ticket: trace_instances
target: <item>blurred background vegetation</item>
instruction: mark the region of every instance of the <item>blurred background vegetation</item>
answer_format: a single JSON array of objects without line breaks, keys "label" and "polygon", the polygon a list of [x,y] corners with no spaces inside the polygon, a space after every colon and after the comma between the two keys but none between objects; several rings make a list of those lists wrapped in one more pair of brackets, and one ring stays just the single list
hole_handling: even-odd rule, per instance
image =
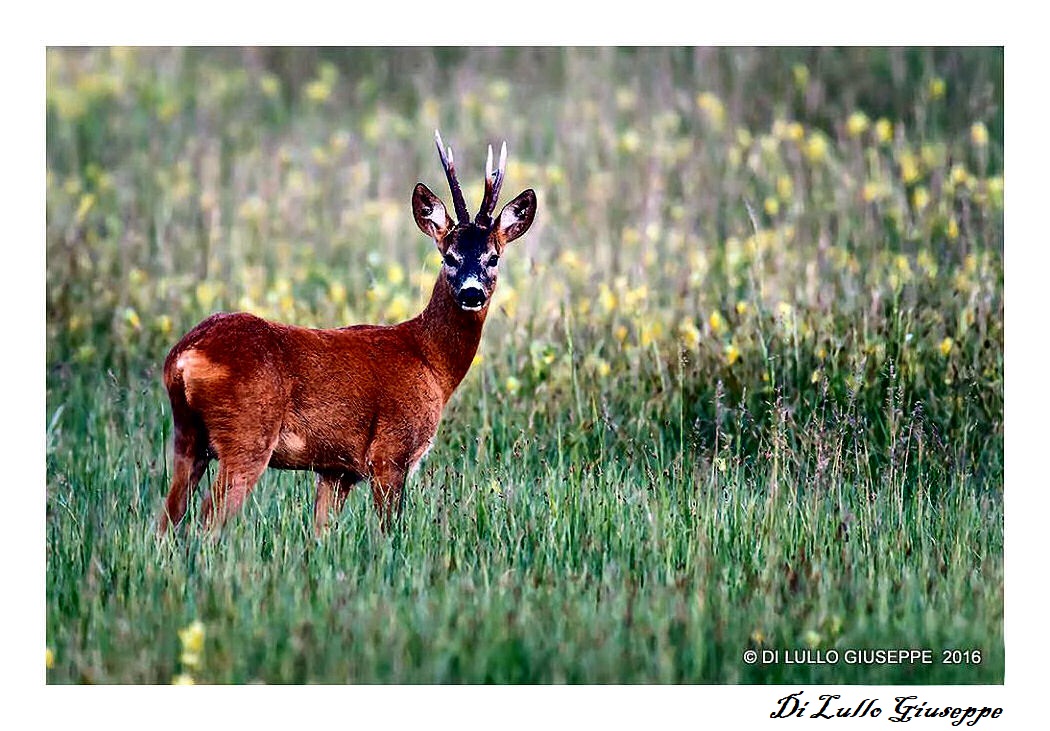
[{"label": "blurred background vegetation", "polygon": [[[431,135],[438,126],[456,150],[469,198],[479,200],[483,146],[508,139],[511,151],[508,189],[537,188],[541,213],[531,236],[508,259],[485,354],[507,353],[496,380],[549,373],[553,351],[569,360],[564,331],[571,315],[582,344],[574,355],[591,375],[608,373],[623,356],[644,357],[653,345],[670,364],[679,345],[697,351],[697,400],[707,402],[719,377],[736,397],[775,388],[765,364],[780,343],[790,347],[788,381],[801,398],[825,375],[844,399],[858,373],[871,386],[891,360],[904,375],[909,404],[920,394],[929,413],[964,380],[981,393],[983,433],[1001,433],[1002,49],[840,48],[811,49],[659,48],[51,49],[47,67],[47,331],[49,378],[71,371],[152,372],[181,332],[215,309],[242,309],[306,326],[405,320],[423,306],[436,272],[437,255],[411,222],[408,199],[416,179],[443,188]],[[790,331],[762,330],[756,323],[788,316]],[[868,388],[877,412],[886,388]]]},{"label": "blurred background vegetation", "polygon": [[[49,545],[61,545],[74,524],[104,524],[119,493],[143,529],[153,519],[166,478],[167,404],[158,379],[164,356],[181,334],[214,310],[243,310],[307,327],[397,321],[416,315],[428,297],[441,260],[411,220],[410,194],[419,180],[449,200],[432,140],[435,127],[453,147],[469,206],[480,201],[485,146],[507,140],[510,152],[505,198],[531,186],[540,196],[536,224],[501,261],[501,279],[477,362],[448,410],[430,465],[457,464],[476,485],[530,483],[567,460],[588,474],[605,466],[646,495],[697,484],[714,496],[798,494],[850,526],[867,495],[897,495],[900,561],[958,570],[935,589],[890,581],[890,594],[918,590],[936,618],[958,611],[969,576],[987,579],[967,625],[974,636],[1001,638],[1003,419],[1003,50],[997,48],[52,48],[47,53],[47,373]],[[62,638],[77,611],[58,600],[81,582],[91,551],[69,566],[49,554],[49,634]],[[933,509],[945,497],[969,517],[949,520],[936,544],[928,544],[930,513],[906,514],[904,497]],[[679,549],[720,541],[728,523],[681,526]],[[732,607],[752,579],[744,543],[733,544],[742,583],[720,585]],[[771,552],[786,552],[785,582],[802,573],[792,541],[770,534]],[[631,513],[617,534],[648,536],[645,519]],[[551,561],[580,564],[579,534]],[[771,599],[763,635],[773,636],[781,599]],[[848,560],[844,573],[874,559],[869,545]],[[101,460],[84,474],[84,451],[97,443]],[[806,565],[840,539],[802,551]],[[422,481],[436,490],[443,478],[425,471]],[[872,607],[855,586],[861,614]]]}]

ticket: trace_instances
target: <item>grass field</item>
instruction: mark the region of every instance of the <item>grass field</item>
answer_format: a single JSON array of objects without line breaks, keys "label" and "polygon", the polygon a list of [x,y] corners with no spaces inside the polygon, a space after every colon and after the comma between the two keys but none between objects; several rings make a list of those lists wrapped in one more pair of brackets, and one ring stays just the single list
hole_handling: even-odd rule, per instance
[{"label": "grass field", "polygon": [[[47,56],[46,674],[49,683],[1001,683],[1003,679],[1003,54],[1001,49],[50,49]],[[479,202],[485,146],[507,139],[511,157],[503,199],[532,186],[540,197],[536,224],[504,254],[499,287],[476,363],[445,413],[435,447],[408,486],[403,524],[392,537],[381,534],[367,487],[353,493],[341,518],[320,541],[312,533],[312,474],[270,471],[217,542],[190,530],[179,540],[157,540],[153,527],[169,482],[171,424],[159,373],[166,352],[185,331],[214,310],[244,310],[303,326],[404,320],[423,308],[441,259],[411,220],[410,195],[419,180],[449,200],[432,139],[436,126],[452,146],[469,205]],[[855,648],[930,648],[931,665],[746,664],[746,649],[843,651]],[[948,649],[971,651],[956,665],[940,662]]]}]

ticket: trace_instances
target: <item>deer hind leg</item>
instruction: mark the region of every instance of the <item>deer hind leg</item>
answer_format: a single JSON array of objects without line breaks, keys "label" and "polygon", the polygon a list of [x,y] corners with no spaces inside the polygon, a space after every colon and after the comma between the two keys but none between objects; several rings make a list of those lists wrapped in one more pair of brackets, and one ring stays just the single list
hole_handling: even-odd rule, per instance
[{"label": "deer hind leg", "polygon": [[242,442],[223,445],[221,438],[213,438],[219,459],[219,470],[210,492],[203,502],[200,520],[205,529],[217,530],[222,527],[231,516],[238,512],[267,466],[277,441],[278,428],[273,428],[272,434],[258,439],[254,448],[244,448]]},{"label": "deer hind leg", "polygon": [[210,460],[207,450],[207,435],[202,425],[176,427],[174,443],[173,475],[171,485],[158,524],[158,533],[163,536],[170,528],[179,526],[187,510],[189,498],[195,490]]},{"label": "deer hind leg", "polygon": [[353,473],[347,473],[317,472],[317,489],[314,506],[314,512],[315,532],[318,537],[322,535],[332,512],[338,516],[342,510],[346,499],[351,489],[360,479],[360,475]]},{"label": "deer hind leg", "polygon": [[178,384],[169,384],[169,396],[171,401],[174,432],[173,447],[173,468],[171,485],[158,521],[158,534],[163,535],[171,528],[179,525],[185,516],[189,499],[196,488],[210,460],[208,448],[208,433],[205,425],[198,415],[191,410],[186,402],[184,389]]}]

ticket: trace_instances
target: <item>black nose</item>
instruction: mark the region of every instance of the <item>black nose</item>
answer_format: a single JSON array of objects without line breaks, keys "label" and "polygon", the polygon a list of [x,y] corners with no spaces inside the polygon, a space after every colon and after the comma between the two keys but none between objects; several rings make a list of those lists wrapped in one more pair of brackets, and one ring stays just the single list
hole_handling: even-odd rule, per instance
[{"label": "black nose", "polygon": [[480,308],[485,302],[485,295],[482,289],[478,287],[471,286],[460,290],[457,298],[461,307],[472,309]]}]

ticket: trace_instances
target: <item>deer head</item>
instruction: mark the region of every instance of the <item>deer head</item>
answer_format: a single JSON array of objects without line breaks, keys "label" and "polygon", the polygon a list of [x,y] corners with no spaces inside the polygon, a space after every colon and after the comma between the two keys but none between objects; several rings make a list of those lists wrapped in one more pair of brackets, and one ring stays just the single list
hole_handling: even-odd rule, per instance
[{"label": "deer head", "polygon": [[488,148],[484,197],[477,215],[471,220],[455,171],[452,149],[444,145],[437,130],[435,138],[440,158],[449,183],[457,221],[453,222],[444,203],[421,182],[415,187],[412,204],[415,221],[422,232],[433,239],[443,258],[442,276],[446,281],[459,308],[469,311],[479,311],[486,307],[495,289],[500,257],[505,246],[525,233],[533,222],[536,209],[536,197],[533,189],[527,189],[506,205],[497,217],[493,217],[505,174],[507,153],[506,142],[502,145],[498,167],[494,168],[492,147]]}]

